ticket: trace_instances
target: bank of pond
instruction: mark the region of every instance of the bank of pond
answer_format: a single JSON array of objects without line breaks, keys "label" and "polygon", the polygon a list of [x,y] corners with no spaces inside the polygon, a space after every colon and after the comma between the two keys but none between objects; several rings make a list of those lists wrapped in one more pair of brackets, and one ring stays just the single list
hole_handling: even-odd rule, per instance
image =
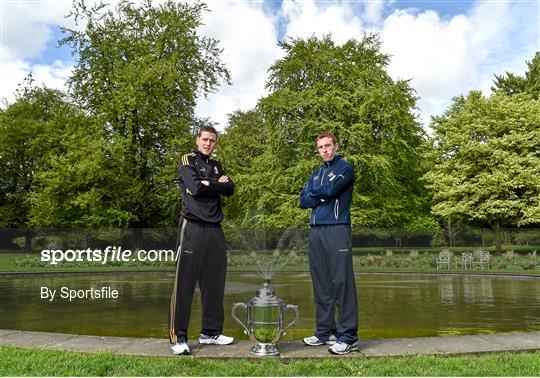
[{"label": "bank of pond", "polygon": [[[492,275],[420,274],[381,274],[359,273],[356,277],[359,310],[360,338],[376,338],[413,337],[476,334],[515,331],[540,331],[540,277],[527,277]],[[0,276],[0,329],[11,329],[97,335],[166,338],[167,316],[174,275],[171,271],[140,273],[125,273],[43,274]],[[312,285],[309,274],[302,272],[282,272],[273,277],[271,286],[285,302],[298,305],[300,312],[299,322],[285,335],[283,339],[297,339],[312,334],[315,320]],[[229,314],[234,302],[247,302],[263,282],[257,273],[228,272],[225,297],[225,332],[239,339],[248,339]],[[197,290],[193,303],[189,338],[195,338],[200,331],[201,313],[200,297]]]}]

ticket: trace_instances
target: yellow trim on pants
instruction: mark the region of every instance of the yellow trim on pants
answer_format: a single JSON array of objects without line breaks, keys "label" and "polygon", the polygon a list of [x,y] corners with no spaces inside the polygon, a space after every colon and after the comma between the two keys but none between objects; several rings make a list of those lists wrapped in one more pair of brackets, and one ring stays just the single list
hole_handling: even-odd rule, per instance
[{"label": "yellow trim on pants", "polygon": [[169,328],[169,334],[170,340],[173,344],[177,342],[177,337],[174,326],[176,305],[177,291],[178,283],[178,279],[180,267],[181,254],[183,249],[183,246],[185,231],[187,224],[187,219],[184,219],[182,223],[180,234],[179,252],[177,258],[177,265],[173,290],[171,297],[170,305]]}]

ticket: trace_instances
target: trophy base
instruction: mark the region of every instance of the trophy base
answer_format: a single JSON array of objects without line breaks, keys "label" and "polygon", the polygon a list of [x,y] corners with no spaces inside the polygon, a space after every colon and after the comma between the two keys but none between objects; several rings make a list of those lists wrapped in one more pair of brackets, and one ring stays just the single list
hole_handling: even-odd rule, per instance
[{"label": "trophy base", "polygon": [[278,350],[276,345],[272,343],[258,343],[250,349],[250,353],[259,356],[275,356],[280,354],[279,350]]}]

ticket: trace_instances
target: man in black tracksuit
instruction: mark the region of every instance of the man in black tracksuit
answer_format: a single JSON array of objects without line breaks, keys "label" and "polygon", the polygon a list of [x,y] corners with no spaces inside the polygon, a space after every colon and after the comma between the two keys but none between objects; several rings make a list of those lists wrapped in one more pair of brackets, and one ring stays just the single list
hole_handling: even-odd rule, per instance
[{"label": "man in black tracksuit", "polygon": [[223,301],[227,266],[226,245],[220,223],[223,217],[219,195],[232,195],[234,191],[234,184],[226,174],[220,162],[210,157],[217,143],[217,132],[215,128],[206,126],[199,130],[196,142],[198,147],[191,153],[182,156],[179,166],[178,175],[183,204],[179,225],[179,238],[176,274],[169,312],[169,337],[173,354],[191,354],[187,342],[187,334],[195,285],[199,284],[202,302],[202,328],[198,343],[224,345],[232,343],[234,338],[222,335],[224,318]]},{"label": "man in black tracksuit", "polygon": [[[317,138],[317,148],[323,160],[323,166],[313,173],[300,195],[300,207],[305,209],[310,208],[309,261],[313,285],[316,309],[316,331],[313,336],[304,338],[304,343],[311,346],[330,344],[329,352],[336,354],[345,354],[358,349],[358,309],[352,259],[352,250],[350,232],[350,209],[354,180],[354,170],[351,164],[343,160],[336,152],[338,148],[335,136],[331,133],[321,133]],[[336,308],[338,312],[337,323],[335,316]]]}]

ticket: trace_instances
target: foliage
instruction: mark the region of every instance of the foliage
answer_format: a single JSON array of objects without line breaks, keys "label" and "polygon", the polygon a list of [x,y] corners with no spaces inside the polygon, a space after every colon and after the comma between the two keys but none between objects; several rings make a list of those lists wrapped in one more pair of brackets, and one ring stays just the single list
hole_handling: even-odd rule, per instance
[{"label": "foliage", "polygon": [[491,89],[495,92],[501,92],[508,95],[513,95],[521,93],[530,93],[535,99],[539,99],[540,93],[540,52],[537,52],[531,61],[527,63],[528,69],[524,76],[519,76],[508,72],[504,75],[495,75],[494,85]]},{"label": "foliage", "polygon": [[[238,183],[237,200],[246,208],[264,215],[265,227],[285,227],[292,224],[306,225],[309,214],[298,208],[298,195],[310,173],[321,164],[314,147],[316,134],[323,131],[334,131],[339,140],[340,152],[357,169],[352,211],[352,221],[355,225],[387,227],[417,223],[426,213],[422,187],[418,179],[425,171],[420,153],[423,144],[423,132],[414,115],[416,99],[407,81],[393,81],[385,71],[389,58],[380,52],[380,41],[376,35],[367,35],[360,41],[350,40],[342,45],[336,45],[328,35],[323,38],[296,39],[279,43],[286,55],[270,67],[267,86],[271,93],[258,102],[256,109],[245,114],[236,114],[227,130],[230,137],[227,141],[235,146],[242,146],[241,133],[234,130],[248,130],[247,143],[256,147],[241,157],[243,165],[233,164]],[[241,122],[248,119],[252,121],[251,128]]]},{"label": "foliage", "polygon": [[0,174],[0,228],[23,228],[29,226],[32,208],[31,200],[37,185],[36,174],[51,169],[51,159],[66,152],[63,143],[64,137],[70,128],[77,128],[81,125],[82,113],[72,106],[62,92],[44,87],[36,87],[30,74],[17,90],[15,102],[11,104],[4,110],[0,110],[0,163],[2,167]]},{"label": "foliage", "polygon": [[255,193],[256,187],[253,182],[253,177],[260,174],[260,170],[254,163],[254,159],[262,155],[266,147],[266,137],[264,131],[264,121],[261,113],[255,110],[245,112],[237,111],[230,115],[227,128],[219,138],[219,143],[216,153],[218,159],[222,161],[235,183],[235,195],[224,199],[224,209],[227,220],[231,220],[238,226],[244,228],[251,226],[259,214],[252,209],[247,209],[246,204]]},{"label": "foliage", "polygon": [[510,97],[500,94],[485,99],[480,92],[472,92],[466,97],[456,97],[452,105],[442,117],[434,117],[432,124],[434,130],[432,158],[434,166],[424,177],[433,195],[433,214],[446,218],[458,219],[489,224],[495,228],[497,248],[500,252],[500,227],[505,226],[521,226],[540,223],[540,157],[538,153],[540,146],[540,101],[534,99],[529,95],[521,94]]},{"label": "foliage", "polygon": [[[59,272],[82,271],[92,272],[101,271],[144,271],[156,269],[167,271],[174,271],[174,262],[169,260],[155,261],[110,261],[105,264],[98,262],[76,261],[70,262],[64,261],[54,265],[40,259],[40,252],[27,254],[15,253],[0,253],[1,272]],[[356,247],[353,251],[353,265],[356,272],[391,272],[395,271],[408,272],[426,272],[437,273],[436,262],[440,249],[429,251],[415,252],[406,250],[395,252],[391,255],[387,255],[384,250],[367,248],[359,251]],[[489,269],[481,270],[476,267],[471,272],[475,274],[483,273],[540,275],[540,259],[534,251],[526,253],[518,253],[510,250],[501,255],[492,255],[489,265]],[[250,252],[242,250],[229,250],[228,261],[229,270],[258,273],[258,266],[261,262],[261,256],[271,263],[276,263],[271,258],[272,250],[255,252]],[[280,260],[282,271],[305,272],[309,271],[308,257],[306,253],[295,255],[289,253]],[[473,248],[464,248],[450,251],[453,257],[459,258],[461,252],[472,252]],[[461,267],[455,265],[453,258],[450,272],[466,273]]]},{"label": "foliage", "polygon": [[201,23],[201,14],[208,9],[201,3],[187,4],[170,1],[154,7],[149,0],[137,6],[127,1],[120,1],[114,11],[101,3],[89,8],[83,1],[75,1],[70,17],[84,26],[83,31],[64,29],[67,36],[60,42],[71,47],[78,58],[73,74],[68,81],[73,98],[88,116],[87,127],[80,129],[72,128],[62,144],[67,153],[51,157],[50,170],[36,174],[41,186],[34,198],[32,224],[36,226],[119,226],[144,227],[175,224],[179,211],[179,193],[175,179],[179,156],[189,150],[192,143],[190,126],[198,123],[194,115],[196,99],[216,89],[222,79],[228,82],[229,74],[219,59],[220,50],[215,39],[198,36],[197,29]]}]

